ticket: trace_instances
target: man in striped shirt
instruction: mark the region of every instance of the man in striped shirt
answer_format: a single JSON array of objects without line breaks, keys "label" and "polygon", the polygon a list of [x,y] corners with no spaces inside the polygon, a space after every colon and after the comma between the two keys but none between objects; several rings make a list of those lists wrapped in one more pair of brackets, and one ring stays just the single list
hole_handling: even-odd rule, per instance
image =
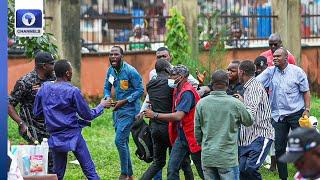
[{"label": "man in striped shirt", "polygon": [[262,179],[261,175],[258,170],[264,161],[267,156],[274,138],[274,130],[271,123],[271,109],[268,100],[268,96],[262,84],[255,79],[255,67],[254,63],[249,60],[246,60],[241,62],[238,69],[239,79],[240,83],[242,83],[244,88],[244,97],[238,95],[239,99],[244,102],[246,108],[250,111],[254,118],[254,122],[252,126],[246,127],[241,125],[240,129],[239,148],[239,161],[240,179],[252,180],[255,179]]}]

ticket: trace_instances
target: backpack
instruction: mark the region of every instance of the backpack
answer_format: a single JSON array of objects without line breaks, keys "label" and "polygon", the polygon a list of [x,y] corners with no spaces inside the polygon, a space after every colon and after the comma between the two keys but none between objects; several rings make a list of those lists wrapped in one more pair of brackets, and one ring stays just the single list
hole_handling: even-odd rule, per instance
[{"label": "backpack", "polygon": [[153,146],[151,134],[151,130],[149,126],[144,120],[143,118],[139,119],[136,119],[133,124],[131,130],[132,136],[135,144],[137,148],[135,154],[139,159],[149,163],[153,161]]}]

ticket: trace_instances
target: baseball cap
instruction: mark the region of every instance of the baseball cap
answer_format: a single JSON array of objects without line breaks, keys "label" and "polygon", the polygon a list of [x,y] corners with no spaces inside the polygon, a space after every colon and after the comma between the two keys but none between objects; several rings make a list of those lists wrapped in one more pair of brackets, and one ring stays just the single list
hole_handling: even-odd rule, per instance
[{"label": "baseball cap", "polygon": [[255,59],[254,63],[257,67],[261,67],[267,64],[267,58],[263,56],[259,56]]},{"label": "baseball cap", "polygon": [[55,62],[55,60],[54,56],[50,53],[42,51],[41,51],[37,53],[35,57],[35,63],[38,64],[53,63]]},{"label": "baseball cap", "polygon": [[279,158],[280,163],[281,162],[288,163],[292,163],[296,161],[306,152],[311,150],[319,145],[320,145],[320,134],[313,128],[297,128],[291,132],[288,137],[288,139],[287,152]]},{"label": "baseball cap", "polygon": [[188,77],[189,75],[189,71],[187,67],[183,65],[179,65],[172,67],[169,72],[171,76],[172,75],[182,75],[180,76]]}]

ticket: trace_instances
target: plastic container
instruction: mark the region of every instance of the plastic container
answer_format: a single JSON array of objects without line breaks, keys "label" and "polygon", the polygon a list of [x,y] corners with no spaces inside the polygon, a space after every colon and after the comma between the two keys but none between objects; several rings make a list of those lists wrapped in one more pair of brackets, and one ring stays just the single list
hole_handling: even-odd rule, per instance
[{"label": "plastic container", "polygon": [[48,140],[47,138],[43,138],[43,140],[41,144],[42,151],[43,157],[44,170],[44,174],[47,174],[48,172],[48,157],[49,149]]},{"label": "plastic container", "polygon": [[44,162],[42,146],[40,145],[34,145],[31,147],[30,154],[30,171],[31,175],[36,175],[34,176],[40,175],[44,175],[45,173],[44,166]]},{"label": "plastic container", "polygon": [[30,173],[30,157],[28,153],[24,150],[21,151],[22,164],[23,168],[22,167],[23,171],[24,176],[25,175],[29,175]]}]

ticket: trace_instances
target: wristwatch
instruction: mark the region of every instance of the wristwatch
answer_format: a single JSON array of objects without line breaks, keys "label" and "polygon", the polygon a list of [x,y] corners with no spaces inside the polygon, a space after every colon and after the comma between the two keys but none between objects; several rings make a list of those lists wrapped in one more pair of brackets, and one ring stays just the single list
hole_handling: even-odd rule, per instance
[{"label": "wristwatch", "polygon": [[18,126],[20,127],[23,123],[23,121],[19,122]]},{"label": "wristwatch", "polygon": [[305,108],[305,111],[308,111],[310,114],[310,108]]},{"label": "wristwatch", "polygon": [[154,115],[153,119],[157,119],[159,115],[159,113],[154,113]]}]

